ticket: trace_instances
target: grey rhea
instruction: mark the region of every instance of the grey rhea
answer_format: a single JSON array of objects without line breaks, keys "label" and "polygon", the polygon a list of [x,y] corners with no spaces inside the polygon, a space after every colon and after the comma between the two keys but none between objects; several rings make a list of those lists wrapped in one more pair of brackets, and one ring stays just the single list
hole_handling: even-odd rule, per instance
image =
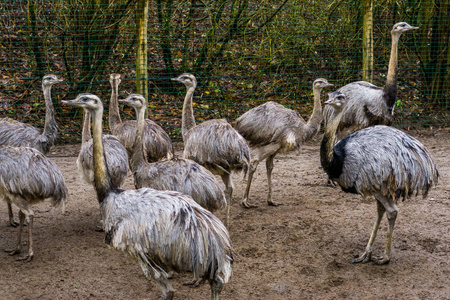
[{"label": "grey rhea", "polygon": [[50,199],[53,205],[61,205],[63,210],[67,194],[67,190],[62,173],[54,162],[49,159],[39,151],[33,148],[4,146],[0,148],[0,197],[8,203],[16,205],[19,209],[19,218],[20,222],[17,243],[15,249],[9,250],[5,250],[12,255],[17,254],[21,252],[21,238],[24,224],[26,217],[28,222],[28,254],[19,260],[31,261],[34,257],[32,233],[34,213],[30,206],[46,199]]},{"label": "grey rhea", "polygon": [[[338,183],[345,192],[356,193],[364,196],[374,196],[377,203],[377,218],[367,245],[365,251],[353,260],[353,262],[367,262],[371,260],[378,264],[390,263],[392,238],[395,223],[398,212],[397,201],[401,198],[405,199],[420,193],[426,197],[431,187],[437,183],[439,175],[434,161],[430,153],[419,141],[399,130],[383,125],[378,125],[362,129],[347,136],[335,144],[335,136],[340,120],[341,112],[345,107],[345,96],[336,97],[328,103],[334,106],[338,112],[337,116],[327,127],[321,145],[320,153],[322,166],[332,180]],[[386,213],[388,222],[386,243],[384,255],[379,258],[372,258],[373,245],[382,217]]]},{"label": "grey rhea", "polygon": [[[36,149],[46,155],[50,149],[54,144],[58,136],[58,127],[55,119],[53,103],[51,97],[51,89],[53,84],[64,81],[51,73],[43,77],[42,82],[42,86],[46,109],[44,129],[42,130],[31,125],[19,122],[9,118],[4,118],[0,119],[0,146],[31,147]],[[11,226],[15,227],[19,224],[14,219],[11,205],[8,204],[9,219]]]},{"label": "grey rhea", "polygon": [[296,112],[272,101],[267,102],[246,112],[236,120],[235,128],[248,142],[252,151],[252,157],[245,194],[241,203],[244,208],[257,207],[248,203],[248,198],[254,172],[261,161],[266,160],[266,166],[268,182],[268,194],[267,201],[268,205],[276,206],[278,204],[272,200],[272,177],[273,163],[275,156],[279,153],[285,153],[299,149],[304,142],[314,137],[320,129],[320,125],[322,121],[322,111],[320,99],[320,94],[323,88],[332,86],[326,79],[318,78],[313,82],[314,104],[314,108],[311,116],[307,122]]},{"label": "grey rhea", "polygon": [[[113,184],[118,187],[122,185],[127,175],[129,168],[128,155],[126,149],[114,135],[103,135],[103,140],[108,170]],[[93,143],[90,132],[91,117],[89,112],[85,110],[82,134],[82,145],[77,161],[77,166],[82,178],[88,183],[93,185],[94,181],[93,149]]]},{"label": "grey rhea", "polygon": [[105,242],[109,245],[133,258],[138,262],[146,277],[154,279],[162,290],[162,299],[173,299],[174,290],[168,279],[168,272],[173,270],[179,272],[188,271],[193,273],[195,280],[200,279],[208,280],[211,287],[212,299],[218,299],[223,286],[230,278],[232,270],[233,253],[228,233],[224,225],[212,213],[198,205],[191,197],[174,191],[160,191],[149,188],[143,188],[136,190],[123,190],[114,186],[109,175],[105,160],[102,133],[103,102],[94,94],[82,93],[73,100],[62,102],[81,107],[90,112],[93,120],[94,170],[94,184],[104,222]]},{"label": "grey rhea", "polygon": [[[118,94],[118,87],[121,81],[120,74],[114,73],[110,75],[110,82],[112,90],[109,108],[109,124],[110,130],[120,141],[124,145],[128,152],[129,157],[131,157],[132,149],[135,140],[136,128],[136,120],[128,120],[122,121],[119,113]],[[144,134],[144,141],[148,162],[154,162],[163,159],[170,159],[174,153],[172,144],[169,136],[160,126],[150,119],[145,119]]]},{"label": "grey rhea", "polygon": [[184,99],[182,121],[182,133],[184,144],[184,158],[191,159],[195,161],[206,168],[214,174],[221,176],[225,186],[225,196],[227,200],[226,226],[229,227],[230,210],[233,190],[232,171],[247,170],[250,162],[250,149],[245,139],[224,119],[216,119],[208,120],[196,126],[193,110],[193,96],[198,82],[193,74],[185,73],[171,79],[183,83],[187,89],[187,93]]},{"label": "grey rhea", "polygon": [[[418,29],[404,22],[399,22],[394,25],[391,31],[392,40],[391,51],[385,88],[381,88],[365,81],[359,81],[348,84],[336,90],[346,95],[346,104],[342,111],[340,118],[340,122],[337,128],[337,135],[338,139],[346,135],[351,132],[373,125],[391,125],[394,108],[397,99],[398,79],[398,43],[402,33],[411,30]],[[324,122],[326,126],[335,115],[333,105],[326,105],[324,109]],[[371,115],[378,116],[378,118],[368,118],[368,114],[363,110],[367,108]]]},{"label": "grey rhea", "polygon": [[145,111],[147,106],[147,101],[142,95],[136,94],[131,94],[125,100],[118,100],[129,105],[135,109],[137,117],[137,132],[132,155],[130,161],[136,188],[149,187],[159,190],[168,190],[177,191],[190,196],[201,206],[212,212],[225,208],[227,204],[224,193],[222,188],[213,175],[206,169],[192,160],[175,157],[169,160],[164,160],[152,163],[147,162],[145,158],[145,152],[142,137],[143,132]]}]

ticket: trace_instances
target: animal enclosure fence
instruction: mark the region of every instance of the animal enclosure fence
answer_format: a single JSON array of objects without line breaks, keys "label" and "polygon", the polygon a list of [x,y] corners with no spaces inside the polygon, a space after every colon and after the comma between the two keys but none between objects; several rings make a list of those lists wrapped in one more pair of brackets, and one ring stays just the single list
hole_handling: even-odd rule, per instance
[{"label": "animal enclosure fence", "polygon": [[[60,106],[60,100],[74,98],[77,93],[93,92],[103,98],[107,112],[110,96],[109,73],[121,73],[120,97],[136,91],[147,96],[149,105],[149,117],[156,121],[176,140],[181,136],[181,112],[185,89],[169,80],[183,72],[194,73],[199,83],[194,98],[195,115],[198,122],[212,118],[225,118],[232,121],[249,109],[266,101],[273,100],[297,111],[307,119],[313,108],[312,83],[315,78],[322,77],[335,84],[336,88],[350,82],[363,79],[384,87],[391,50],[391,28],[396,22],[404,21],[420,29],[402,34],[398,52],[399,81],[398,98],[395,109],[395,126],[404,128],[449,127],[450,116],[450,6],[448,1],[362,1],[340,0],[318,1],[283,0],[276,1],[222,0],[191,1],[93,0],[2,0],[0,4],[0,117],[9,117],[43,128],[45,109],[40,82],[44,74],[53,73],[64,78],[64,82],[53,87],[52,95],[60,131],[60,142],[74,142],[80,139],[82,111]],[[135,118],[134,114],[130,109],[120,107],[123,118]]]}]

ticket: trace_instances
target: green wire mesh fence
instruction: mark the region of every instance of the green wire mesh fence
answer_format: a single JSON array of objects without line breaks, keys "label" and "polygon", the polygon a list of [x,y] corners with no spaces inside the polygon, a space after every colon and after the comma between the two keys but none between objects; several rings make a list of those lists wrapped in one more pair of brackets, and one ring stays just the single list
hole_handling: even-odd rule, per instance
[{"label": "green wire mesh fence", "polygon": [[[108,78],[111,73],[121,73],[120,98],[136,91],[147,96],[149,104],[149,117],[159,123],[174,140],[180,140],[181,114],[185,88],[169,79],[185,72],[194,73],[199,84],[194,97],[195,116],[198,122],[213,118],[227,118],[230,122],[249,109],[266,101],[273,100],[297,111],[307,119],[313,109],[312,82],[315,78],[322,77],[335,84],[336,88],[353,81],[367,80],[379,86],[384,86],[391,52],[391,27],[397,22],[404,21],[420,29],[405,33],[400,38],[398,52],[398,99],[395,110],[395,126],[405,128],[449,127],[450,122],[450,6],[448,1],[354,1],[346,0],[314,1],[286,0],[282,1],[208,0],[177,1],[107,0],[2,0],[0,4],[0,117],[8,117],[43,128],[45,107],[41,86],[42,76],[52,73],[64,78],[64,82],[53,87],[52,94],[62,144],[80,140],[82,111],[60,105],[60,100],[74,98],[78,93],[89,92],[97,94],[104,100],[107,113],[111,89]],[[136,117],[130,109],[120,107],[122,118],[127,119]],[[105,130],[108,130],[105,116]]]}]

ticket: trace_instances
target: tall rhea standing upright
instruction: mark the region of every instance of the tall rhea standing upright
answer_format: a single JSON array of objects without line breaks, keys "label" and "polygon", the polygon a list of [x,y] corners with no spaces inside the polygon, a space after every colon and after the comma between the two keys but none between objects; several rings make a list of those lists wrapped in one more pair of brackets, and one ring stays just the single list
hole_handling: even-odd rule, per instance
[{"label": "tall rhea standing upright", "polygon": [[[391,31],[392,43],[386,84],[384,88],[378,87],[368,82],[362,81],[354,82],[346,85],[337,90],[346,96],[346,104],[343,109],[337,129],[337,133],[339,137],[345,136],[347,134],[366,127],[379,124],[384,125],[390,125],[394,111],[394,107],[397,99],[398,81],[398,45],[400,37],[402,33],[410,30],[418,29],[418,27],[414,27],[404,22],[399,22],[394,25]],[[329,119],[333,119],[335,115],[333,106],[327,105],[324,110],[325,124],[330,123]],[[365,107],[369,110],[370,114],[381,117],[374,119],[368,118],[368,114],[364,111]]]},{"label": "tall rhea standing upright", "polygon": [[[58,127],[55,119],[53,103],[51,97],[51,89],[54,84],[63,81],[55,75],[50,74],[44,76],[42,80],[42,87],[44,95],[46,110],[44,129],[42,130],[30,125],[19,122],[9,118],[4,118],[0,119],[0,146],[30,147],[36,149],[46,155],[50,149],[54,144],[58,135]],[[11,226],[15,227],[19,224],[14,219],[11,204],[8,203],[9,219]]]},{"label": "tall rhea standing upright", "polygon": [[148,187],[160,190],[166,190],[177,191],[190,196],[202,207],[212,212],[226,207],[226,200],[223,190],[212,174],[202,166],[191,160],[182,158],[174,157],[169,160],[164,160],[152,163],[147,162],[145,158],[144,149],[142,138],[144,126],[144,119],[147,102],[144,96],[137,94],[131,94],[126,99],[118,101],[128,104],[136,110],[137,120],[137,130],[136,139],[133,148],[133,153],[130,159],[131,169],[133,173],[135,186],[137,188]]},{"label": "tall rhea standing upright", "polygon": [[[110,75],[110,82],[112,89],[111,98],[109,108],[109,124],[110,130],[120,141],[124,145],[128,152],[128,156],[131,157],[132,153],[132,148],[135,140],[136,128],[137,125],[136,120],[130,120],[122,121],[119,113],[118,94],[118,87],[121,81],[120,74],[114,73]],[[174,153],[172,144],[169,136],[160,126],[150,119],[145,119],[144,138],[145,147],[147,154],[147,158],[149,162],[154,162],[163,159],[170,159]]]},{"label": "tall rhea standing upright", "polygon": [[29,206],[49,198],[55,206],[61,204],[63,209],[67,193],[67,189],[64,180],[63,176],[57,165],[46,157],[39,151],[35,149],[27,147],[14,147],[6,146],[0,148],[0,197],[9,204],[15,204],[19,209],[19,215],[20,221],[17,244],[15,249],[6,251],[13,255],[21,252],[21,238],[25,217],[28,221],[28,254],[19,260],[31,261],[34,257],[32,232],[34,213]]},{"label": "tall rhea standing upright", "polygon": [[193,272],[195,280],[202,278],[209,281],[211,287],[212,299],[218,299],[224,284],[228,282],[232,271],[231,265],[233,258],[231,243],[226,229],[219,219],[196,203],[190,197],[174,191],[160,191],[149,188],[143,188],[136,190],[126,190],[118,189],[112,182],[106,166],[102,134],[103,102],[94,94],[82,93],[74,100],[63,102],[81,107],[90,112],[93,118],[94,172],[94,184],[104,220],[105,242],[115,248],[129,255],[138,261],[146,277],[151,277],[158,283],[161,289],[163,299],[173,299],[174,290],[168,279],[168,271],[172,270],[180,272],[185,271]]},{"label": "tall rhea standing upright", "polygon": [[381,258],[373,259],[374,263],[381,264],[389,263],[391,256],[391,246],[394,227],[398,211],[396,204],[399,198],[404,200],[414,194],[422,193],[425,198],[431,186],[437,183],[439,175],[433,159],[430,153],[419,141],[397,129],[381,125],[374,126],[354,132],[341,140],[335,145],[335,136],[340,120],[342,104],[345,110],[345,96],[341,95],[332,99],[329,104],[334,105],[338,112],[337,117],[327,126],[321,145],[320,153],[322,166],[332,180],[338,183],[345,192],[356,193],[364,196],[374,196],[377,201],[377,218],[367,245],[365,251],[352,262],[369,262],[372,258],[373,245],[382,217],[386,213],[388,221],[386,244],[384,254]]},{"label": "tall rhea standing upright", "polygon": [[[103,142],[105,146],[105,154],[107,162],[108,171],[111,176],[112,181],[115,186],[120,187],[126,178],[129,168],[128,155],[126,149],[120,142],[116,136],[107,134],[109,135],[103,135]],[[93,141],[91,137],[90,130],[91,117],[89,112],[85,110],[82,133],[82,145],[77,161],[77,166],[80,173],[85,181],[90,184],[94,184],[93,144]]]},{"label": "tall rhea standing upright", "polygon": [[266,164],[268,183],[268,194],[267,201],[268,205],[276,206],[277,204],[272,199],[272,182],[271,178],[274,157],[279,153],[285,153],[299,149],[304,142],[312,138],[318,133],[322,119],[322,111],[320,99],[320,94],[323,88],[332,86],[326,79],[320,78],[313,81],[314,105],[312,114],[307,123],[297,112],[284,107],[280,104],[270,101],[265,103],[246,112],[236,120],[235,128],[248,142],[252,150],[252,159],[249,172],[247,186],[242,203],[243,207],[249,208],[256,207],[248,203],[249,193],[253,175],[258,165],[262,160],[266,160]]},{"label": "tall rhea standing upright", "polygon": [[231,171],[243,169],[246,173],[250,160],[250,151],[247,143],[243,137],[224,119],[216,119],[208,120],[196,126],[193,110],[193,97],[197,84],[195,76],[189,73],[185,73],[171,80],[181,82],[186,86],[187,90],[183,106],[182,125],[182,134],[185,148],[183,155],[185,158],[192,159],[212,172],[213,174],[221,176],[225,186],[225,195],[227,199],[227,204],[226,226],[229,227],[229,218],[233,188]]}]

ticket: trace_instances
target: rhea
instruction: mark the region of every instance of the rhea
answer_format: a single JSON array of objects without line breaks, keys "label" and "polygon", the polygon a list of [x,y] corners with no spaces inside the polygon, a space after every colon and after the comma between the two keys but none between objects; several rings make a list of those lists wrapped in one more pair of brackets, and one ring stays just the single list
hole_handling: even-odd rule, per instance
[{"label": "rhea", "polygon": [[225,226],[211,213],[197,204],[191,197],[172,191],[160,191],[149,188],[143,188],[135,190],[123,190],[118,188],[113,184],[106,165],[102,135],[102,126],[103,104],[100,98],[92,94],[82,93],[73,100],[62,102],[80,107],[90,112],[93,119],[93,129],[94,185],[104,221],[105,242],[114,248],[134,258],[139,264],[147,278],[153,278],[158,284],[162,292],[162,299],[173,299],[174,290],[168,279],[168,272],[173,270],[179,272],[188,271],[193,272],[195,280],[204,279],[209,281],[213,300],[218,298],[224,284],[228,282],[232,271],[231,264],[233,260],[233,254],[230,240]]},{"label": "rhea", "polygon": [[[385,87],[381,88],[365,81],[359,81],[348,84],[337,90],[345,95],[346,99],[346,104],[342,111],[337,129],[337,133],[338,139],[351,132],[373,125],[391,125],[395,104],[397,100],[398,80],[398,45],[400,37],[403,32],[418,29],[418,27],[414,27],[404,22],[399,22],[394,25],[391,31],[392,42],[387,77]],[[324,110],[325,124],[331,122],[327,119],[335,118],[335,114],[333,106],[327,105]],[[372,119],[368,118],[364,110],[365,106],[372,115],[378,116],[381,118]]]},{"label": "rhea", "polygon": [[[363,197],[374,196],[377,203],[377,217],[365,251],[353,260],[353,263],[373,261],[378,264],[384,264],[389,263],[391,256],[391,248],[393,231],[398,212],[397,201],[401,198],[405,199],[420,193],[426,197],[431,187],[437,183],[439,175],[434,161],[429,151],[416,139],[395,128],[379,125],[360,130],[345,137],[335,145],[335,137],[340,121],[341,114],[346,104],[346,96],[342,95],[329,100],[327,104],[333,105],[338,113],[336,118],[327,126],[321,145],[320,152],[322,166],[331,179],[338,183],[344,192],[361,194]],[[380,258],[372,258],[373,246],[381,220],[385,212],[388,222],[386,242],[384,253]]]},{"label": "rhea", "polygon": [[183,105],[182,126],[182,134],[184,145],[184,158],[191,159],[195,161],[206,168],[214,174],[220,176],[225,185],[225,194],[227,201],[226,226],[229,227],[229,219],[233,189],[232,172],[242,170],[247,171],[250,160],[250,150],[246,141],[225,119],[216,119],[208,120],[196,126],[193,109],[193,96],[198,82],[193,74],[185,73],[171,79],[180,82],[186,86],[187,90]]},{"label": "rhea", "polygon": [[152,163],[148,162],[145,157],[145,151],[143,143],[144,118],[147,105],[147,101],[142,95],[136,94],[132,94],[123,100],[119,100],[135,109],[137,118],[137,130],[136,137],[130,161],[134,179],[135,188],[150,187],[159,190],[168,190],[177,191],[190,196],[202,207],[212,212],[225,208],[227,204],[224,193],[222,188],[213,175],[206,169],[192,160],[182,158],[174,157],[169,160],[164,160]]},{"label": "rhea", "polygon": [[[114,135],[103,135],[103,140],[108,170],[112,181],[115,186],[120,187],[123,183],[127,175],[129,169],[128,156],[126,149]],[[90,131],[91,123],[91,117],[89,112],[85,110],[82,132],[82,145],[77,161],[77,166],[82,178],[89,184],[93,185],[94,183],[93,145],[93,142]]]},{"label": "rhea", "polygon": [[[128,120],[122,121],[119,111],[118,96],[118,87],[121,81],[121,75],[116,73],[110,74],[110,82],[112,90],[109,108],[109,124],[110,130],[120,141],[124,145],[128,152],[128,156],[131,157],[132,149],[135,140],[136,128],[136,120]],[[144,141],[148,162],[154,162],[163,159],[170,159],[174,153],[172,144],[169,135],[156,123],[149,119],[145,119],[144,134]]]},{"label": "rhea", "polygon": [[248,142],[252,151],[252,158],[244,198],[241,203],[243,207],[250,208],[257,206],[248,204],[248,199],[253,176],[259,163],[266,159],[266,165],[268,184],[268,192],[267,201],[268,205],[275,206],[279,205],[272,198],[272,172],[274,165],[273,161],[276,155],[280,153],[285,153],[299,149],[303,143],[313,138],[319,132],[322,119],[322,111],[320,98],[320,94],[323,89],[332,85],[326,79],[320,78],[313,81],[314,106],[312,114],[307,122],[295,111],[291,110],[276,102],[269,101],[246,112],[236,120],[235,128]]},{"label": "rhea", "polygon": [[28,254],[18,260],[31,261],[34,256],[32,233],[34,213],[30,206],[43,201],[46,199],[50,199],[53,205],[61,205],[63,210],[67,194],[67,190],[63,176],[56,164],[39,151],[33,148],[4,146],[0,148],[0,197],[10,205],[13,204],[19,208],[19,226],[17,243],[15,248],[10,250],[5,250],[11,255],[20,254],[22,245],[21,238],[24,224],[26,219],[28,224]]},{"label": "rhea", "polygon": [[[36,149],[46,155],[50,149],[54,144],[58,136],[58,126],[55,119],[53,103],[51,97],[51,89],[53,85],[62,81],[64,81],[51,73],[43,77],[42,82],[42,86],[46,109],[44,129],[42,130],[31,125],[19,122],[9,118],[4,118],[0,119],[0,146],[31,147]],[[14,219],[11,205],[8,204],[9,221],[11,226],[15,227],[19,224]]]}]

